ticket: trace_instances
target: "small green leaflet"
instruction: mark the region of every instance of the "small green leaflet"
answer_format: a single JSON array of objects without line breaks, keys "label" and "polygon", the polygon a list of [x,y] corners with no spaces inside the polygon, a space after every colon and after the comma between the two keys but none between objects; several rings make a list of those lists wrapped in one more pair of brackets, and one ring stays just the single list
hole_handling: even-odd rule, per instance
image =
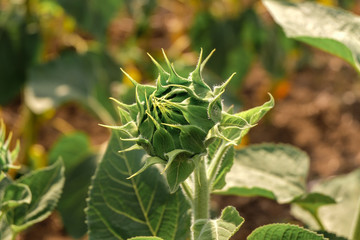
[{"label": "small green leaflet", "polygon": [[195,231],[199,233],[199,235],[195,236],[195,240],[207,240],[211,239],[222,240],[227,240],[231,238],[239,229],[244,222],[244,220],[239,214],[235,208],[230,205],[223,210],[219,219],[212,220],[204,219],[197,220],[192,227]]}]

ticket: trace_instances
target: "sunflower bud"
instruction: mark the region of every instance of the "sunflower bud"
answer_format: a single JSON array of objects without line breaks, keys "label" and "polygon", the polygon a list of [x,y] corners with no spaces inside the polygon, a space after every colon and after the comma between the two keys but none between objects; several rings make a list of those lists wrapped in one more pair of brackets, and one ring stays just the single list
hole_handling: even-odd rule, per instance
[{"label": "sunflower bud", "polygon": [[[201,73],[204,66],[211,54],[203,61],[201,51],[197,66],[194,71],[189,74],[188,78],[181,77],[177,73],[164,52],[163,53],[168,68],[166,72],[158,62],[149,55],[159,71],[159,75],[156,81],[156,86],[142,85],[133,80],[125,71],[124,73],[132,82],[136,89],[136,103],[128,105],[115,100],[119,105],[119,112],[123,126],[106,126],[113,129],[121,131],[129,136],[121,140],[126,141],[132,141],[136,143],[131,147],[120,152],[143,148],[149,156],[142,169],[130,177],[132,177],[140,173],[153,164],[161,163],[165,165],[166,176],[171,192],[176,191],[180,183],[185,180],[193,171],[202,155],[207,154],[207,147],[216,138],[226,141],[235,146],[241,137],[239,132],[252,126],[243,116],[232,115],[222,111],[221,96],[234,74],[220,86],[216,86],[212,89],[204,82]],[[237,139],[232,139],[235,135]]]}]

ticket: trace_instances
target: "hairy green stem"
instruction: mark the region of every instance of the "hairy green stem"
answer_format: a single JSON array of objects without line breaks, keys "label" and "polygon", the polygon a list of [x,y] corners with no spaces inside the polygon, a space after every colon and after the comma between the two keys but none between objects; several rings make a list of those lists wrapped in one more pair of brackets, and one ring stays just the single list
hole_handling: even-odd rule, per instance
[{"label": "hairy green stem", "polygon": [[181,183],[181,188],[182,186],[183,191],[191,203],[193,202],[193,192],[191,188],[188,183],[184,181],[184,182]]},{"label": "hairy green stem", "polygon": [[352,232],[352,236],[351,240],[360,240],[360,195],[359,197],[357,209],[355,215],[356,213],[354,224],[353,222]]},{"label": "hairy green stem", "polygon": [[215,155],[211,161],[210,165],[208,169],[208,181],[210,185],[212,184],[215,179],[216,175],[221,164],[221,162],[224,156],[230,147],[230,146],[225,144],[221,144]]},{"label": "hairy green stem", "polygon": [[208,182],[205,163],[205,159],[203,157],[194,172],[194,186],[195,194],[193,202],[193,223],[200,219],[209,219],[209,207],[210,195]]}]

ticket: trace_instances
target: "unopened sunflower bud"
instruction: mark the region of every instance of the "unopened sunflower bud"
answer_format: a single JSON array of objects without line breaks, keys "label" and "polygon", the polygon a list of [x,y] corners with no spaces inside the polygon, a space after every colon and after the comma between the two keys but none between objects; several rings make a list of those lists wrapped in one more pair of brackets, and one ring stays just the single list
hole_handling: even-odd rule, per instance
[{"label": "unopened sunflower bud", "polygon": [[[113,129],[120,131],[127,136],[123,141],[134,141],[135,145],[120,151],[123,152],[143,148],[149,156],[141,169],[130,177],[137,175],[152,165],[159,163],[164,164],[168,182],[171,192],[176,191],[180,183],[185,180],[193,171],[202,155],[207,154],[207,147],[216,138],[227,142],[231,145],[236,145],[247,131],[241,132],[255,125],[255,119],[249,119],[245,116],[237,114],[232,115],[222,111],[222,103],[221,96],[234,74],[220,86],[216,86],[212,90],[204,81],[201,74],[204,65],[210,56],[203,60],[201,51],[197,66],[194,71],[189,74],[188,78],[181,77],[177,73],[164,52],[163,53],[169,71],[164,70],[159,63],[149,55],[159,71],[159,75],[156,81],[156,86],[142,85],[133,80],[125,71],[124,73],[134,84],[136,92],[136,103],[128,105],[115,100],[119,105],[119,112],[123,126],[106,126]],[[257,120],[261,118],[259,114]]]}]

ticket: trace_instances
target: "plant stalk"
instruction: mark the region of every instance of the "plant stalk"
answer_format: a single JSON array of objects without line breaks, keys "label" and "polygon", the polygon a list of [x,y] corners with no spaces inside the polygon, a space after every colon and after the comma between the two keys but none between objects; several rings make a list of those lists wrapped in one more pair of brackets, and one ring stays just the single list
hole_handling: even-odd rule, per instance
[{"label": "plant stalk", "polygon": [[209,189],[206,170],[204,158],[203,160],[202,158],[197,168],[195,169],[194,174],[195,195],[193,208],[194,212],[193,214],[194,216],[194,222],[199,219],[208,219],[209,217],[209,202],[210,198]]},{"label": "plant stalk", "polygon": [[359,197],[358,204],[357,208],[356,213],[354,224],[352,228],[352,235],[351,240],[360,240],[360,195]]},{"label": "plant stalk", "polygon": [[[203,157],[200,161],[199,165],[195,168],[194,175],[194,186],[195,194],[192,207],[193,212],[193,216],[192,223],[194,224],[197,220],[202,219],[209,219],[210,194],[205,163],[205,159]],[[192,239],[195,239],[195,235],[196,236],[200,235],[194,230],[193,234]]]}]

